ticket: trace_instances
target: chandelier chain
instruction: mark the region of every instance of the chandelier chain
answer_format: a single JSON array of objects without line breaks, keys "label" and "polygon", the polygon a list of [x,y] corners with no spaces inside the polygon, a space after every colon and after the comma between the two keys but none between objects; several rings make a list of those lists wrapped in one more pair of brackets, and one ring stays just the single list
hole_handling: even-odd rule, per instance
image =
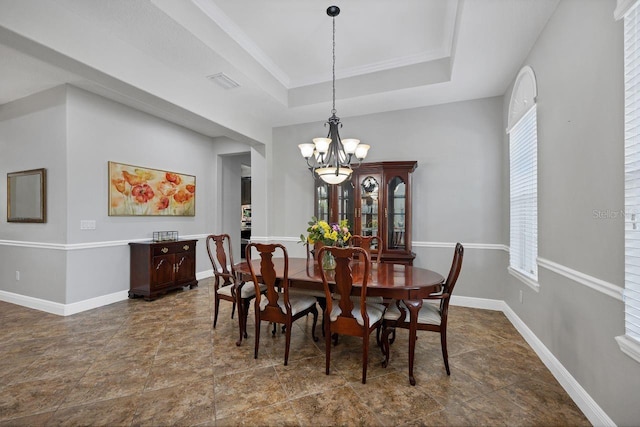
[{"label": "chandelier chain", "polygon": [[336,60],[335,49],[335,38],[336,30],[335,21],[335,17],[336,16],[332,17],[333,25],[333,40],[332,49],[333,55],[332,59],[333,63],[332,70],[332,100],[333,100],[331,112],[334,116],[336,112],[335,103],[335,64]]}]

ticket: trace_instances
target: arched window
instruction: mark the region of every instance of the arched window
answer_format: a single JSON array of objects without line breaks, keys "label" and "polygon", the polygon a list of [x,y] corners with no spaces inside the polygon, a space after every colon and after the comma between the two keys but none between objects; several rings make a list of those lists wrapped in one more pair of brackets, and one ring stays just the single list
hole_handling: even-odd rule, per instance
[{"label": "arched window", "polygon": [[519,73],[516,79],[509,106],[508,119],[509,148],[510,156],[510,252],[509,271],[534,289],[538,289],[537,276],[537,243],[538,239],[537,226],[537,117],[536,104],[537,88],[535,75],[531,67],[525,66]]}]

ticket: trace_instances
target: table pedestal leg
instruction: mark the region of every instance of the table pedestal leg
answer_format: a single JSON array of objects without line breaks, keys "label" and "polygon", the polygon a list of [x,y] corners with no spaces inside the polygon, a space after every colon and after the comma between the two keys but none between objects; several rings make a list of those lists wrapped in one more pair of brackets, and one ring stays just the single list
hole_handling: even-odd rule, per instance
[{"label": "table pedestal leg", "polygon": [[410,383],[413,387],[416,382],[414,377],[413,372],[415,353],[415,347],[417,327],[417,323],[418,313],[422,305],[422,300],[403,300],[408,309],[410,314],[409,335],[409,377]]}]

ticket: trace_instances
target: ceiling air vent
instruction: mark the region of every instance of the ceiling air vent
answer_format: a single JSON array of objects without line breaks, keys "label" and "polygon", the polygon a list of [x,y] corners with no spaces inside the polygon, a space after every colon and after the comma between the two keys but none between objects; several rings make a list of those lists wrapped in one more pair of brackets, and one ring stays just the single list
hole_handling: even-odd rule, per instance
[{"label": "ceiling air vent", "polygon": [[231,89],[236,88],[240,86],[237,82],[231,79],[230,77],[223,73],[218,73],[213,75],[207,76],[208,79],[215,82],[220,86],[225,89]]}]

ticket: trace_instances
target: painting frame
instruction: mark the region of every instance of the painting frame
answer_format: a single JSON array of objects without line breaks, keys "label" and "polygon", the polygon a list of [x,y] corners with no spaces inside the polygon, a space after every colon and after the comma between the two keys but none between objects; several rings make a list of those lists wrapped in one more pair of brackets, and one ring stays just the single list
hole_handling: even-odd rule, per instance
[{"label": "painting frame", "polygon": [[34,169],[7,173],[7,222],[26,223],[47,223],[47,191],[46,168],[39,169]]},{"label": "painting frame", "polygon": [[196,207],[196,176],[170,171],[109,161],[108,166],[108,216],[195,216]]}]

